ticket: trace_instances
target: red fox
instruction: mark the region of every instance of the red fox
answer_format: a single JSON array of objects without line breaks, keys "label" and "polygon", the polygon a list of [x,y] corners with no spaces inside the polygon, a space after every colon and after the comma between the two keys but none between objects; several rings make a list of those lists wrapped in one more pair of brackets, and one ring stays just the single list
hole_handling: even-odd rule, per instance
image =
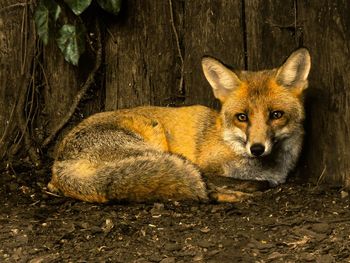
[{"label": "red fox", "polygon": [[206,179],[206,174],[219,178],[231,178],[254,181],[268,181],[270,185],[274,186],[285,182],[288,174],[296,164],[302,146],[304,113],[303,102],[303,92],[307,87],[311,61],[309,53],[304,47],[291,54],[281,67],[257,72],[232,70],[214,58],[206,57],[202,58],[202,67],[205,76],[212,88],[215,97],[221,101],[221,112],[202,106],[192,106],[175,108],[159,107],[142,107],[99,113],[84,120],[67,134],[58,146],[57,155],[52,168],[52,179],[48,186],[51,191],[58,191],[66,196],[90,202],[126,201],[137,202],[160,200],[181,200],[188,199],[206,201],[212,197],[219,201],[239,201],[242,195],[235,192],[232,199],[219,191],[214,194]]}]

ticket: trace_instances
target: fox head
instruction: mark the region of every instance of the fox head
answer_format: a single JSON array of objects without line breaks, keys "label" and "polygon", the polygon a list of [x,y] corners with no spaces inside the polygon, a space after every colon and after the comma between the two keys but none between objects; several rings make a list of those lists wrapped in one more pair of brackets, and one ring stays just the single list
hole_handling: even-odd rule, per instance
[{"label": "fox head", "polygon": [[304,118],[303,97],[303,91],[307,88],[308,84],[307,78],[310,70],[311,62],[309,53],[306,48],[301,48],[292,53],[281,67],[269,70],[255,72],[247,71],[233,71],[214,58],[206,57],[202,58],[202,65],[205,76],[212,88],[216,98],[220,100],[222,105],[221,114],[223,129],[223,138],[233,149],[237,154],[252,157],[260,157],[269,155],[274,149],[276,144],[296,135],[300,137],[303,133],[302,122]]}]

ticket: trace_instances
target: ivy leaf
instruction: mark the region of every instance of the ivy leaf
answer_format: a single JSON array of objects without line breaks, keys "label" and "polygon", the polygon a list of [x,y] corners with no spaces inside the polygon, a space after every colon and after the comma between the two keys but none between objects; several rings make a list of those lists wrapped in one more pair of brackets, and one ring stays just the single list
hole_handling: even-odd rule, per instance
[{"label": "ivy leaf", "polygon": [[41,0],[35,11],[34,18],[38,35],[45,45],[47,45],[50,33],[54,24],[57,20],[60,14],[61,10],[60,6],[55,3],[54,1],[46,0]]},{"label": "ivy leaf", "polygon": [[121,4],[122,0],[97,0],[97,2],[100,6],[100,7],[106,11],[115,15],[118,15],[119,11],[120,13]]},{"label": "ivy leaf", "polygon": [[58,31],[58,35],[57,42],[59,48],[63,54],[66,61],[74,65],[78,65],[79,59],[81,55],[85,50],[85,28],[82,26],[77,26],[67,24],[62,26],[62,28]]},{"label": "ivy leaf", "polygon": [[64,0],[64,2],[68,5],[75,15],[79,15],[89,6],[90,6],[92,0]]}]

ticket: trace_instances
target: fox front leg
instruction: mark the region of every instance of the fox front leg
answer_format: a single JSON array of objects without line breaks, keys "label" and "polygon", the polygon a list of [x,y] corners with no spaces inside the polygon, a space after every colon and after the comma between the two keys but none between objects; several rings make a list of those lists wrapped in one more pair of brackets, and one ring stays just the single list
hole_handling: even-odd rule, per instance
[{"label": "fox front leg", "polygon": [[234,203],[243,201],[252,197],[257,193],[269,189],[269,182],[265,181],[242,180],[221,176],[210,175],[206,175],[205,178],[207,184],[210,201],[211,200],[218,202],[225,202]]},{"label": "fox front leg", "polygon": [[250,193],[246,193],[239,191],[238,191],[222,188],[216,188],[215,190],[210,193],[209,194],[209,199],[213,201],[223,203],[223,202],[230,203],[234,203],[241,202],[252,197],[254,195]]}]

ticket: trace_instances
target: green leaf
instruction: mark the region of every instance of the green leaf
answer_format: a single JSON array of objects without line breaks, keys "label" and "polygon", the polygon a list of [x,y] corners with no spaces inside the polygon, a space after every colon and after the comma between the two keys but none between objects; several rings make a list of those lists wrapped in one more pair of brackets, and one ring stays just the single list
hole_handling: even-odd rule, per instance
[{"label": "green leaf", "polygon": [[106,11],[115,15],[118,15],[120,11],[121,5],[122,0],[97,0],[97,2],[100,6],[100,7]]},{"label": "green leaf", "polygon": [[54,1],[46,0],[41,0],[35,11],[34,18],[38,35],[45,45],[47,45],[50,33],[51,32],[55,22],[56,22],[60,14],[61,10],[60,6],[55,3]]},{"label": "green leaf", "polygon": [[79,59],[81,55],[85,50],[85,29],[83,26],[79,26],[69,25],[67,24],[62,26],[58,33],[57,44],[63,54],[66,61],[74,65],[78,65]]},{"label": "green leaf", "polygon": [[89,6],[90,6],[92,0],[64,0],[64,2],[68,5],[75,15],[79,15]]}]

